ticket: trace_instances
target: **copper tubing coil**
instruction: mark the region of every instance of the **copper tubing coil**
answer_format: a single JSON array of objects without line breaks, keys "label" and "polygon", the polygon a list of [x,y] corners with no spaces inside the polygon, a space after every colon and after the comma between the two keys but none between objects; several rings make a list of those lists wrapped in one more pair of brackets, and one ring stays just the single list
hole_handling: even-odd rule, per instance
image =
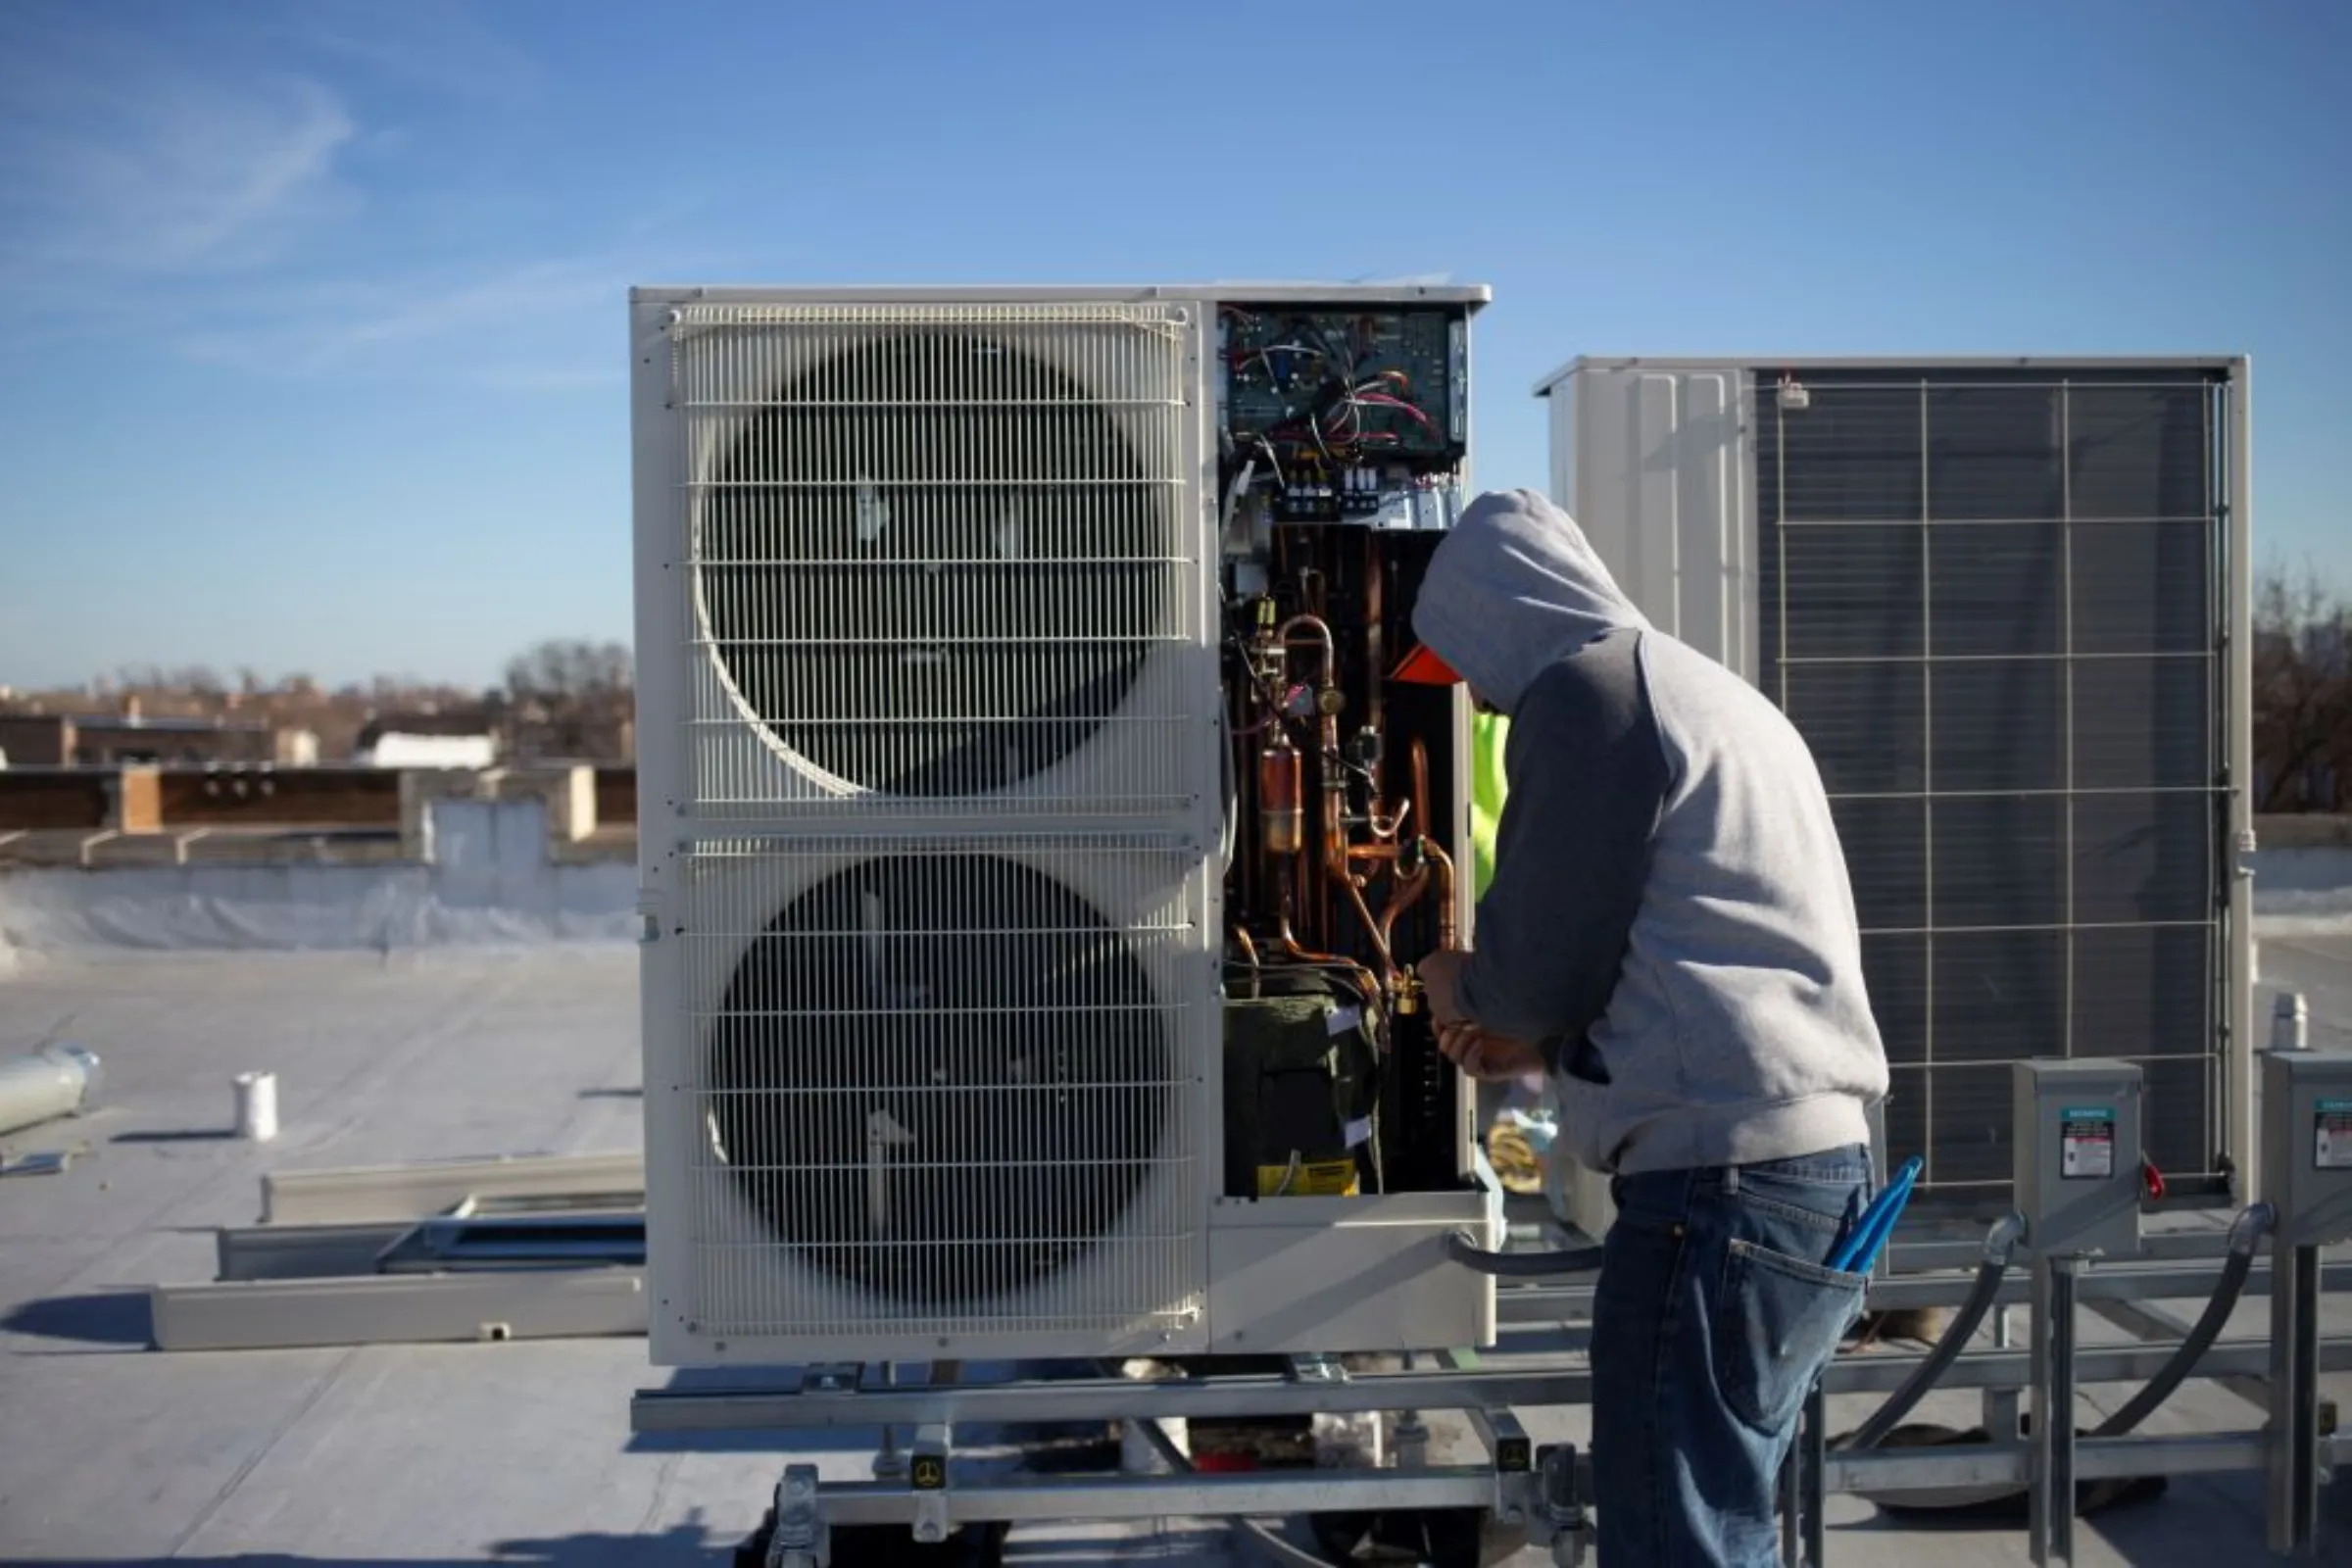
[{"label": "copper tubing coil", "polygon": [[1341,956],[1307,950],[1298,940],[1291,922],[1290,901],[1286,898],[1279,918],[1277,941],[1281,951],[1289,956],[1307,963],[1335,968],[1346,972],[1362,992],[1368,1003],[1376,1006],[1380,1004],[1384,993],[1380,982],[1363,966]]}]

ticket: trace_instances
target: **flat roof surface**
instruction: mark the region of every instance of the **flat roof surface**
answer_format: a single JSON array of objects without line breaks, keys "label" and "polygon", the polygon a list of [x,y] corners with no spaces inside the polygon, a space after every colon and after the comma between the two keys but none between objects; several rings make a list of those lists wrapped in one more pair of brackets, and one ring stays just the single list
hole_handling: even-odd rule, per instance
[{"label": "flat roof surface", "polygon": [[[760,1513],[783,1457],[771,1439],[634,1440],[627,1428],[630,1392],[663,1383],[640,1340],[172,1354],[147,1349],[146,1285],[214,1277],[212,1227],[254,1223],[263,1171],[481,1155],[627,1151],[638,1145],[636,965],[633,948],[458,955],[161,956],[30,961],[0,987],[0,1057],[55,1035],[88,1044],[105,1057],[108,1102],[95,1116],[0,1138],[13,1152],[84,1148],[64,1175],[0,1180],[0,1563],[356,1565],[413,1568],[498,1561],[564,1565],[718,1562]],[[2084,1521],[2080,1562],[2210,1567],[2262,1555],[2261,1478],[2177,1480],[2163,1499]],[[2022,1528],[1894,1526],[1859,1500],[1833,1498],[1830,1562],[1932,1567],[2026,1562]],[[1010,1561],[1209,1564],[1262,1560],[1217,1525],[1170,1523],[1015,1532]],[[2266,940],[2263,976],[2310,995],[2316,1045],[2352,1046],[2352,937]],[[230,1140],[232,1074],[257,1067],[278,1075],[283,1134],[264,1149]],[[2148,1432],[2251,1429],[2253,1408],[2212,1385],[2194,1384],[2149,1423]],[[2352,1564],[2352,1509],[2325,1504],[2323,1560]],[[1935,1397],[1920,1418],[1974,1424],[1975,1396]],[[862,1478],[869,1449],[818,1450],[828,1476]],[[1583,1410],[1539,1413],[1538,1437],[1587,1436]],[[1872,1402],[1858,1397],[1833,1409],[1838,1431],[1857,1423]],[[2241,1307],[2232,1335],[2262,1333],[2264,1306]],[[2110,1409],[2128,1390],[2096,1389],[2084,1406]],[[2121,1338],[2086,1311],[2085,1342]],[[1463,1440],[1440,1422],[1434,1458]],[[2352,1401],[2352,1379],[2330,1378],[2333,1396]]]}]

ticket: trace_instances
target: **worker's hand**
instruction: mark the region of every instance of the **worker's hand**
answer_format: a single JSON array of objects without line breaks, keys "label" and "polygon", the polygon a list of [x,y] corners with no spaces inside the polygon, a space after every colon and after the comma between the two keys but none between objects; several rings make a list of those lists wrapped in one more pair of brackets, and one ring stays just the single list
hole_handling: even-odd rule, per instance
[{"label": "worker's hand", "polygon": [[1475,1024],[1464,1021],[1439,1026],[1440,1051],[1468,1076],[1478,1081],[1502,1081],[1515,1079],[1544,1070],[1541,1049],[1531,1042],[1519,1041],[1485,1031]]},{"label": "worker's hand", "polygon": [[1446,949],[1436,952],[1423,958],[1414,968],[1421,983],[1433,1018],[1441,1027],[1465,1021],[1458,998],[1459,974],[1468,955],[1460,950]]}]

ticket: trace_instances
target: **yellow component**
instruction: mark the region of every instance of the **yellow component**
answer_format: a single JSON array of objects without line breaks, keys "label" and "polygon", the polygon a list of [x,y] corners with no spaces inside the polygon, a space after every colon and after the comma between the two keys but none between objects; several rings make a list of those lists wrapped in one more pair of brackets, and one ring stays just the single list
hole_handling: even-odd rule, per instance
[{"label": "yellow component", "polygon": [[1406,971],[1392,989],[1392,1006],[1395,1013],[1401,1016],[1417,1015],[1421,1011],[1424,998],[1424,989],[1416,976]]},{"label": "yellow component", "polygon": [[1541,1193],[1544,1181],[1544,1159],[1516,1127],[1498,1122],[1487,1133],[1487,1151],[1490,1163],[1506,1192],[1521,1196]]},{"label": "yellow component", "polygon": [[1257,1194],[1259,1198],[1318,1196],[1356,1197],[1359,1191],[1357,1167],[1353,1159],[1300,1162],[1295,1170],[1289,1165],[1262,1165],[1256,1168]]}]

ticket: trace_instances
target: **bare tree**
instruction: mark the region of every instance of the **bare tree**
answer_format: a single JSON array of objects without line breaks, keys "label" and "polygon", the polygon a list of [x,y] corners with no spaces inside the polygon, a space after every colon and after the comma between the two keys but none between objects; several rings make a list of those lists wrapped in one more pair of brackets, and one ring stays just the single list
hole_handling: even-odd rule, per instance
[{"label": "bare tree", "polygon": [[2272,813],[2309,807],[2309,784],[2315,771],[2332,767],[2340,780],[2352,769],[2352,606],[2308,564],[2295,572],[2276,564],[2266,568],[2255,585],[2252,700],[2255,755],[2261,786],[2256,809]]},{"label": "bare tree", "polygon": [[547,704],[594,703],[633,692],[633,660],[629,649],[619,642],[551,639],[541,642],[509,662],[505,673],[508,696],[518,702],[535,699]]},{"label": "bare tree", "polygon": [[549,639],[509,661],[502,699],[496,706],[504,738],[513,756],[527,759],[595,757],[610,760],[628,755],[627,725],[634,710],[633,658],[626,644],[573,639]]}]

